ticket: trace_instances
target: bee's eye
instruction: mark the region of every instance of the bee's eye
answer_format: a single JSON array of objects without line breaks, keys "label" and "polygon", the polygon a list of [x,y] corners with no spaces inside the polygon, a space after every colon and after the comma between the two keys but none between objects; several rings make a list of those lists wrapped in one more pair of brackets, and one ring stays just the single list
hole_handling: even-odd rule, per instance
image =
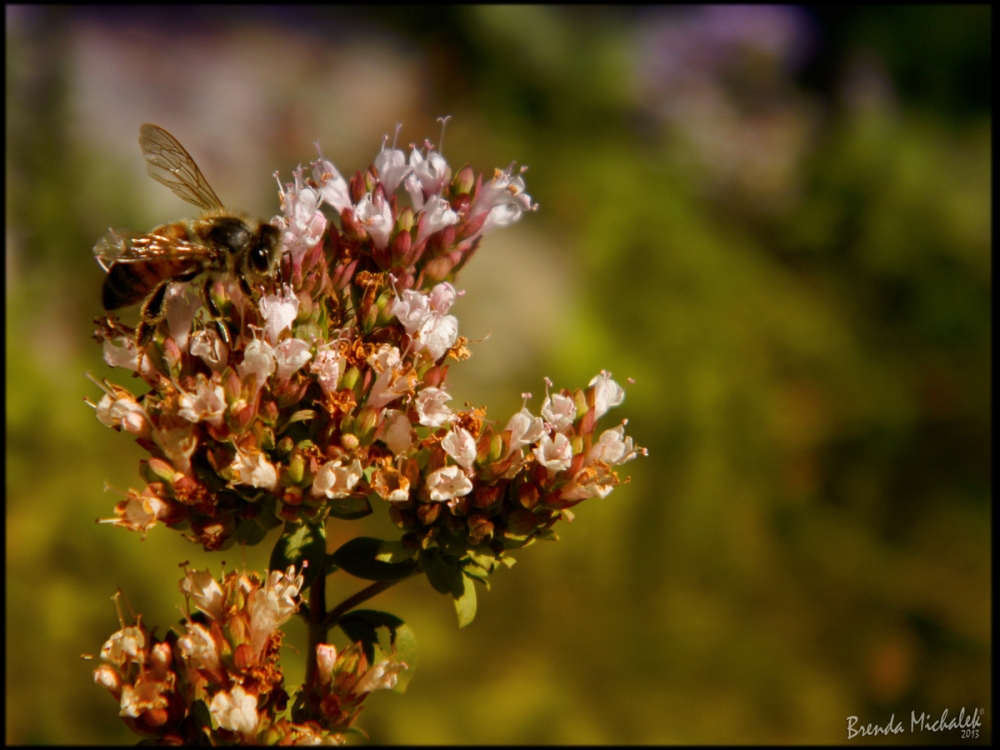
[{"label": "bee's eye", "polygon": [[261,274],[266,273],[269,269],[269,260],[268,255],[264,249],[258,246],[252,249],[249,254],[249,262],[254,271]]}]

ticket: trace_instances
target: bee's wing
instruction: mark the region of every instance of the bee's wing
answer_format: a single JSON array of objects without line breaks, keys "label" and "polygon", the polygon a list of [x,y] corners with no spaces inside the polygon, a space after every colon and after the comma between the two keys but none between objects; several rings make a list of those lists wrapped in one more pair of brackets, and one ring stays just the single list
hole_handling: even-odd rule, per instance
[{"label": "bee's wing", "polygon": [[188,241],[155,234],[140,235],[129,230],[111,229],[95,244],[93,251],[100,264],[106,271],[112,263],[135,263],[162,260],[188,260],[193,263],[212,256],[212,250],[206,246]]},{"label": "bee's wing", "polygon": [[147,163],[147,171],[150,176],[168,187],[180,198],[206,211],[223,209],[223,205],[214,192],[190,155],[172,135],[158,126],[146,122],[140,128],[139,144]]}]

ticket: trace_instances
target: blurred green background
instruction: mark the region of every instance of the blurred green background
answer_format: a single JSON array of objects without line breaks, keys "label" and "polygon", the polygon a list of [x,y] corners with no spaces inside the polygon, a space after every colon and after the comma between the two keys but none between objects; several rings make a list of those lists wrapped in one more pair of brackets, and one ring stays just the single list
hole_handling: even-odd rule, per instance
[{"label": "blurred green background", "polygon": [[[178,563],[264,567],[272,543],[210,556],[160,526],[146,538],[100,524],[117,499],[101,486],[138,486],[139,447],[100,425],[82,397],[99,398],[84,372],[130,382],[104,366],[91,336],[102,275],[89,250],[108,225],[144,229],[192,212],[146,174],[136,140],[139,123],[153,121],[179,136],[225,201],[268,218],[279,210],[271,172],[314,159],[314,140],[345,174],[366,166],[396,122],[404,122],[401,144],[439,138],[435,117],[451,113],[443,151],[455,169],[465,162],[488,172],[517,158],[540,209],[513,228],[489,236],[458,282],[460,333],[484,341],[449,377],[456,404],[473,400],[504,421],[529,389],[537,411],[546,374],[560,386],[585,385],[601,367],[636,381],[606,426],[623,417],[649,457],[625,466],[633,482],[583,505],[558,544],[539,543],[517,554],[518,565],[495,575],[472,626],[457,631],[451,605],[420,578],[372,601],[412,623],[422,654],[407,695],[375,694],[358,723],[381,743],[844,743],[848,715],[883,726],[893,714],[907,726],[896,742],[957,742],[959,732],[910,734],[909,713],[986,709],[979,741],[991,740],[990,11],[987,7],[913,7],[824,11],[787,7],[644,9],[509,7],[410,9],[62,9],[7,6],[6,214],[7,512],[6,741],[43,744],[134,743],[80,653],[96,653],[117,624],[111,597],[117,586],[160,633],[179,618]],[[384,533],[388,522],[379,517],[330,529],[331,547],[357,533]],[[288,686],[301,679],[304,659],[287,650]],[[327,596],[338,601],[362,584],[334,579]],[[286,642],[302,650],[305,631],[295,622]]]}]

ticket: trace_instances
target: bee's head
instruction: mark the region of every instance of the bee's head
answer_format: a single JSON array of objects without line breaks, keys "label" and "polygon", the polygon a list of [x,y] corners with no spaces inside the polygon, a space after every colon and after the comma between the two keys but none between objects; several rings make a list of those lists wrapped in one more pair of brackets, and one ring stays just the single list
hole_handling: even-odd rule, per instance
[{"label": "bee's head", "polygon": [[261,277],[272,278],[276,272],[281,253],[280,233],[278,229],[270,224],[261,223],[252,243],[247,252],[244,263],[246,272],[255,277]]}]

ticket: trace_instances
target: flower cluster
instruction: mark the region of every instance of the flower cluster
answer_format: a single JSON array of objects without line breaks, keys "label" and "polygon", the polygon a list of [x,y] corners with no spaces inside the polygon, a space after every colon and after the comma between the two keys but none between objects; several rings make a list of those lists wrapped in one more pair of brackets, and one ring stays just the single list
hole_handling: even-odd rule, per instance
[{"label": "flower cluster", "polygon": [[[588,389],[547,395],[538,417],[523,409],[502,428],[485,420],[484,409],[452,410],[446,384],[447,360],[470,356],[451,309],[459,294],[450,282],[489,230],[510,224],[534,207],[513,167],[485,181],[466,165],[455,174],[430,143],[409,153],[385,146],[368,169],[347,181],[323,155],[312,165],[311,180],[301,166],[280,193],[283,214],[272,221],[282,230],[284,254],[281,276],[255,300],[247,299],[234,279],[218,279],[211,291],[223,319],[214,319],[188,284],[172,284],[163,321],[147,349],[138,351],[127,327],[112,317],[98,320],[107,363],[135,371],[151,389],[140,397],[109,381],[95,411],[104,425],[130,432],[152,455],[140,465],[146,488],[128,492],[110,522],[143,532],[158,522],[182,529],[208,549],[224,548],[235,540],[253,543],[282,521],[309,520],[368,512],[372,502],[385,501],[409,548],[428,548],[440,534],[471,547],[488,547],[496,555],[548,529],[571,505],[587,497],[604,496],[618,481],[613,467],[637,454],[620,426],[593,438],[597,419],[622,400],[622,389],[605,373],[594,378]],[[338,222],[328,220],[321,209],[324,204],[336,210]],[[395,191],[404,186],[410,205],[404,206]]]},{"label": "flower cluster", "polygon": [[[423,572],[436,590],[454,596],[462,625],[475,613],[471,580],[485,581],[498,563],[513,564],[508,551],[554,535],[551,527],[584,499],[606,496],[620,481],[615,468],[640,453],[621,425],[597,433],[597,420],[624,399],[623,388],[603,371],[584,389],[547,391],[537,415],[525,406],[504,423],[489,421],[482,407],[453,408],[447,386],[448,362],[471,356],[451,308],[462,293],[451,284],[487,232],[512,224],[535,206],[513,166],[486,180],[466,165],[455,173],[429,142],[409,153],[384,146],[370,167],[347,180],[322,156],[279,188],[283,213],[271,221],[281,232],[283,255],[278,276],[250,290],[245,280],[220,275],[208,285],[174,281],[166,294],[164,317],[145,346],[136,346],[134,330],[111,315],[96,321],[107,364],[130,370],[149,387],[142,396],[105,380],[95,414],[104,425],[131,434],[150,455],[139,464],[145,488],[126,492],[107,522],[144,533],[161,522],[210,550],[257,542],[284,521],[289,536],[304,523],[320,530],[329,518],[355,520],[382,506],[403,534],[392,543],[358,537],[328,557],[337,568],[370,581],[394,581]],[[132,652],[99,668],[96,678],[122,700],[122,713],[138,731],[188,742],[204,731],[223,741],[333,742],[353,723],[367,694],[393,685],[406,663],[377,652],[366,634],[385,626],[396,638],[404,624],[385,613],[310,610],[310,653],[315,648],[315,665],[288,718],[278,718],[288,701],[275,663],[281,623],[295,610],[303,578],[272,570],[266,584],[233,573],[219,583],[206,574],[189,573],[181,587],[197,608],[177,636],[156,644],[140,625],[120,630],[106,648],[122,655],[118,641],[130,640]],[[353,641],[341,652],[320,640],[337,624]],[[327,563],[322,549],[309,573],[321,586]]]},{"label": "flower cluster", "polygon": [[230,573],[219,582],[208,572],[188,571],[179,586],[196,610],[162,640],[156,639],[137,617],[135,625],[125,625],[106,642],[101,651],[102,665],[94,671],[95,682],[106,687],[120,703],[120,715],[135,732],[154,736],[164,743],[191,743],[201,741],[205,734],[219,741],[252,741],[268,728],[267,716],[285,709],[288,699],[277,662],[282,633],[279,628],[298,609],[302,577],[291,568],[284,572],[272,571],[264,582],[252,574]]}]

